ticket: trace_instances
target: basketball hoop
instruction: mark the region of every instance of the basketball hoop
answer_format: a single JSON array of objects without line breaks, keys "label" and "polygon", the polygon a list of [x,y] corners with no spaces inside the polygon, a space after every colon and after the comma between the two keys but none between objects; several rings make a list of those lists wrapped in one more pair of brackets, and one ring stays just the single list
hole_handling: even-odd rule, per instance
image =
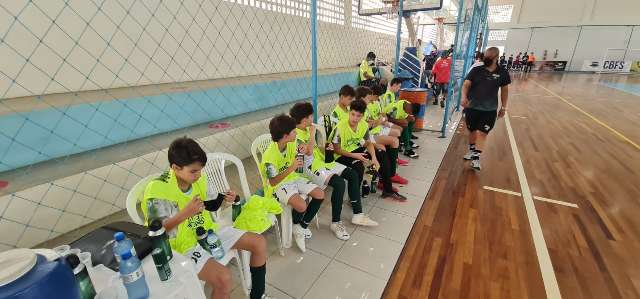
[{"label": "basketball hoop", "polygon": [[392,20],[397,18],[398,14],[399,6],[399,0],[383,0],[384,8],[384,14],[388,20]]}]

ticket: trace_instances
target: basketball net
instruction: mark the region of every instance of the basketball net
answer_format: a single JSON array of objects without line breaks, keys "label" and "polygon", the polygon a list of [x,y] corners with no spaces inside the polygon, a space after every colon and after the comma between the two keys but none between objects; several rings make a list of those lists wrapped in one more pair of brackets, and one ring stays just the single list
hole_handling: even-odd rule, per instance
[{"label": "basketball net", "polygon": [[384,7],[385,11],[384,14],[386,17],[386,19],[390,20],[397,19],[398,15],[399,5],[399,0],[383,0]]}]

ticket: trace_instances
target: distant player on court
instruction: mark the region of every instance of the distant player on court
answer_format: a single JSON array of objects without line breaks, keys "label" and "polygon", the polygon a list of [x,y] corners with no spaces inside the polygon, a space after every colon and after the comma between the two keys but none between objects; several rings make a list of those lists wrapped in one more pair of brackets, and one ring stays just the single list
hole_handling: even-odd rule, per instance
[{"label": "distant player on court", "polygon": [[[472,69],[467,75],[463,84],[461,98],[464,109],[466,125],[469,131],[469,151],[464,157],[465,160],[471,160],[471,167],[476,170],[481,170],[480,158],[488,134],[494,126],[497,117],[503,117],[507,109],[508,95],[508,86],[511,82],[509,74],[507,70],[497,65],[497,60],[499,56],[499,49],[495,47],[490,47],[484,52],[483,65]],[[498,90],[500,90],[501,109],[498,112]]]}]

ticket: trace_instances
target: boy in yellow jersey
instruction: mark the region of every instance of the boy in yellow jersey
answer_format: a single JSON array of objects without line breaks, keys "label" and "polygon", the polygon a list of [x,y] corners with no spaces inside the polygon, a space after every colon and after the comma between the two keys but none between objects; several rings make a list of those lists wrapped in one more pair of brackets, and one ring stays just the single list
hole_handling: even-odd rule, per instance
[{"label": "boy in yellow jersey", "polygon": [[[323,189],[327,186],[331,186],[333,190],[331,195],[332,213],[332,222],[330,227],[338,239],[344,240],[348,240],[350,236],[341,220],[342,204],[346,186],[348,189],[348,193],[353,211],[353,215],[351,222],[356,225],[367,226],[375,226],[379,225],[362,212],[362,207],[358,176],[354,170],[336,162],[325,163],[325,152],[317,146],[315,138],[316,132],[316,128],[313,124],[313,106],[307,102],[302,102],[294,105],[290,110],[290,116],[296,120],[296,137],[299,144],[304,144],[305,148],[305,175],[310,178],[313,183],[319,186]],[[328,144],[332,147],[331,143]]]},{"label": "boy in yellow jersey", "polygon": [[369,131],[368,124],[363,119],[366,109],[366,103],[361,100],[354,100],[350,106],[349,117],[340,121],[335,128],[332,141],[335,153],[339,156],[336,161],[355,170],[358,175],[358,186],[362,182],[365,168],[364,163],[372,163],[378,170],[383,187],[382,190],[382,197],[388,199],[406,201],[406,197],[393,190],[391,179],[389,158],[385,150],[376,150],[375,146],[375,141]]},{"label": "boy in yellow jersey", "polygon": [[373,67],[375,66],[375,62],[376,56],[373,52],[369,52],[366,57],[366,59],[362,61],[359,67],[359,77],[361,86],[371,86],[378,83],[374,74]]},{"label": "boy in yellow jersey", "polygon": [[355,92],[354,88],[349,85],[343,85],[339,91],[339,97],[338,104],[333,110],[330,117],[334,127],[340,120],[347,118],[349,110],[349,106],[351,102],[355,96]]},{"label": "boy in yellow jersey", "polygon": [[388,105],[386,112],[391,122],[402,127],[403,129],[401,136],[401,143],[404,147],[404,155],[413,158],[417,158],[420,156],[412,149],[420,147],[411,141],[412,130],[415,122],[415,117],[412,115],[413,111],[413,106],[410,102],[401,99],[392,104]]},{"label": "boy in yellow jersey", "polygon": [[[304,145],[298,146],[296,142],[296,121],[289,116],[282,114],[274,117],[270,122],[269,126],[272,142],[263,154],[260,170],[267,180],[265,194],[274,194],[282,204],[287,204],[292,207],[293,227],[293,233],[296,244],[302,252],[306,251],[305,239],[310,238],[312,234],[308,226],[317,213],[324,198],[324,192],[316,185],[312,183],[300,173],[296,171],[303,168],[304,164],[301,158],[297,158],[297,154],[304,151]],[[312,199],[307,206],[305,199],[308,194]]]},{"label": "boy in yellow jersey", "polygon": [[[233,286],[231,273],[229,269],[217,261],[197,243],[196,229],[202,226],[205,230],[212,229],[218,234],[225,252],[232,249],[245,250],[251,253],[250,267],[252,283],[250,299],[269,298],[264,295],[265,287],[266,261],[267,257],[265,239],[262,235],[246,232],[230,227],[224,227],[220,228],[214,223],[209,211],[204,210],[204,200],[207,200],[207,178],[201,171],[208,161],[205,153],[193,139],[184,137],[173,140],[168,151],[168,157],[170,169],[157,178],[151,181],[146,187],[141,204],[141,208],[147,225],[155,220],[160,220],[168,233],[172,249],[191,258],[195,263],[199,279],[213,286],[212,298],[229,298]],[[229,191],[225,197],[225,201],[230,204],[235,198],[235,192]]]},{"label": "boy in yellow jersey", "polygon": [[[356,99],[364,100],[367,105],[367,109],[365,113],[365,120],[369,125],[371,133],[376,143],[375,147],[379,150],[386,151],[389,157],[391,179],[393,183],[406,184],[409,182],[397,174],[397,165],[400,163],[398,158],[399,144],[398,136],[400,135],[400,131],[394,128],[394,129],[381,125],[386,123],[386,120],[383,120],[382,112],[377,100],[378,98],[370,88],[361,86],[356,89]],[[407,161],[401,160],[403,165],[408,165]],[[381,185],[381,180],[378,185]]]}]

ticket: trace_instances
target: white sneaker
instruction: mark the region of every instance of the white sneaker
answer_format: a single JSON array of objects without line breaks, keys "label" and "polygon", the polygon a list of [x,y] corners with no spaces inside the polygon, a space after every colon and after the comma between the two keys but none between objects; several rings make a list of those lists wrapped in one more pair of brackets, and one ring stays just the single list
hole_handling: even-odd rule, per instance
[{"label": "white sneaker", "polygon": [[473,152],[471,151],[470,151],[462,157],[464,158],[462,159],[467,160],[471,160]]},{"label": "white sneaker", "polygon": [[353,215],[352,219],[352,223],[356,225],[365,226],[376,226],[380,225],[377,222],[372,220],[369,216],[362,213],[358,214]]},{"label": "white sneaker", "polygon": [[275,299],[275,297],[272,297],[268,295],[264,294],[263,294],[261,298],[262,299]]},{"label": "white sneaker", "polygon": [[341,221],[339,222],[331,223],[330,227],[331,231],[333,231],[336,237],[341,240],[347,240],[351,237],[350,236],[342,222]]},{"label": "white sneaker", "polygon": [[481,170],[481,166],[480,161],[479,159],[475,159],[477,160],[472,160],[471,163],[471,167],[475,170],[479,171]]},{"label": "white sneaker", "polygon": [[294,224],[293,227],[293,235],[295,242],[298,247],[303,253],[306,252],[306,249],[304,229],[298,224]]},{"label": "white sneaker", "polygon": [[308,228],[303,228],[303,231],[305,239],[310,239],[312,237],[312,233],[310,229]]}]

